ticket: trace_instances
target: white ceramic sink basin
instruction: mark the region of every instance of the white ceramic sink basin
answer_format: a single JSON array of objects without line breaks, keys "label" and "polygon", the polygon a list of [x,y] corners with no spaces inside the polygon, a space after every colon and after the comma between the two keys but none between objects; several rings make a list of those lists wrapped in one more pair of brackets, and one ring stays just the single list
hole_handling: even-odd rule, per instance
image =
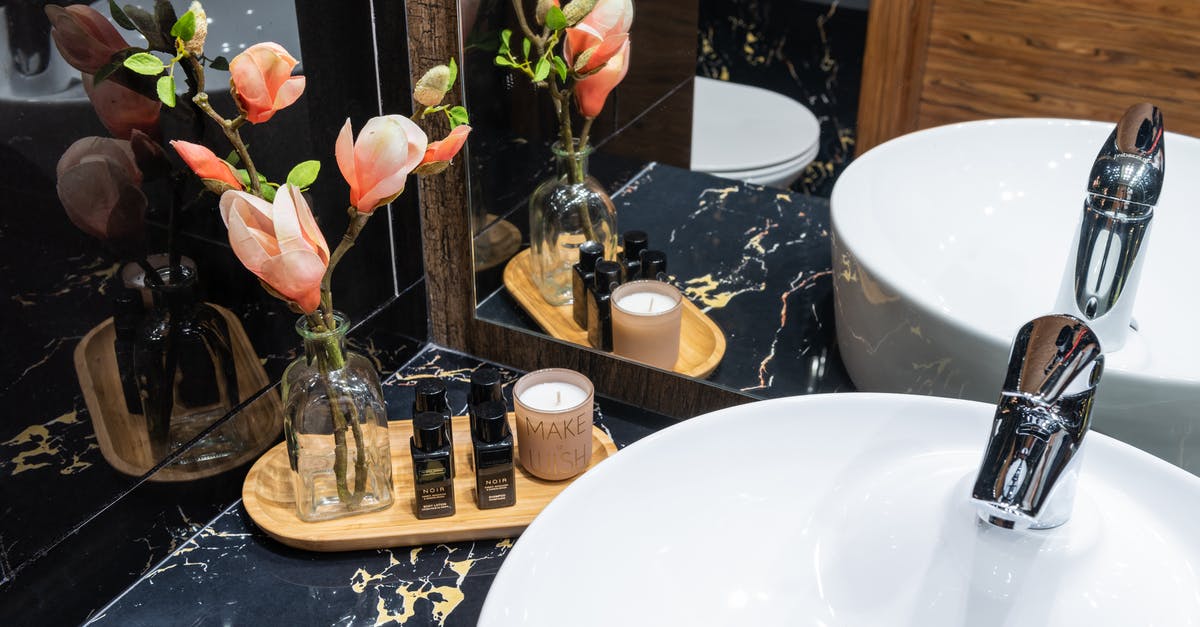
[{"label": "white ceramic sink basin", "polygon": [[[1024,322],[1053,309],[1081,213],[1086,183],[1093,159],[1115,124],[1045,119],[1010,119],[957,124],[914,133],[883,144],[858,158],[839,179],[831,198],[838,342],[849,373],[860,390],[929,394],[995,402],[1014,333]],[[1165,139],[1166,179],[1147,242],[1147,256],[1133,313],[1138,327],[1123,349],[1109,354],[1093,417],[1095,428],[1195,472],[1200,471],[1200,331],[1189,320],[1200,301],[1194,270],[1200,265],[1195,236],[1200,226],[1193,190],[1200,175],[1200,140],[1169,133]]]},{"label": "white ceramic sink basin", "polygon": [[993,407],[969,401],[905,395],[841,394],[772,400],[731,408],[686,421],[635,443],[581,477],[550,504],[521,537],[497,575],[482,610],[481,626],[689,625],[974,625],[1200,625],[1200,538],[1194,522],[1200,515],[1200,478],[1096,432],[1087,436],[1073,519],[1055,530],[1015,532],[980,523],[968,498],[991,423]]}]

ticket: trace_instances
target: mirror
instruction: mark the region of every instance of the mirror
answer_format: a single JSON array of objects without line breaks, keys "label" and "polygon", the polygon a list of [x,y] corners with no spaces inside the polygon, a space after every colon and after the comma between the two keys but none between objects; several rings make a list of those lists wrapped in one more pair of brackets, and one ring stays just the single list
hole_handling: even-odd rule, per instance
[{"label": "mirror", "polygon": [[[634,0],[628,72],[591,125],[586,171],[613,202],[617,235],[639,230],[647,236],[649,249],[666,253],[666,281],[682,292],[679,358],[667,370],[732,391],[761,397],[853,389],[838,356],[834,334],[828,202],[833,183],[853,151],[858,86],[866,31],[866,2],[823,1],[747,3],[730,0]],[[542,36],[533,0],[459,0],[464,97],[474,126],[467,156],[477,319],[597,350],[569,304],[556,304],[572,298],[569,268],[554,279],[543,268],[575,263],[581,241],[604,238],[606,229],[577,223],[557,264],[540,259],[531,242],[541,241],[554,212],[534,190],[559,176],[552,144],[562,137],[550,88],[536,88],[522,70],[524,33],[515,7],[523,9],[535,40]],[[580,109],[572,105],[572,134],[577,140],[584,126]],[[587,204],[589,215],[606,211],[602,200]],[[626,280],[641,276],[632,264],[626,268]],[[529,68],[536,73],[537,45]],[[556,160],[570,167],[570,156]]]}]

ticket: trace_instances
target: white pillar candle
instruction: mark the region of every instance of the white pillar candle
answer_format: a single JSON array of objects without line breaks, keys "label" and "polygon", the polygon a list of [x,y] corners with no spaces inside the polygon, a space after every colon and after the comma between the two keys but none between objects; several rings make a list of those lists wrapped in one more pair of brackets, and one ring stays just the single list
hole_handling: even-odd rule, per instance
[{"label": "white pillar candle", "polygon": [[545,412],[560,411],[576,407],[586,400],[588,396],[587,392],[578,386],[569,383],[553,381],[534,385],[523,391],[519,396],[521,402],[532,409]]},{"label": "white pillar candle", "polygon": [[638,280],[621,285],[614,289],[612,296],[613,348],[615,354],[667,370],[673,369],[679,357],[682,325],[682,294],[672,285],[657,280]]}]

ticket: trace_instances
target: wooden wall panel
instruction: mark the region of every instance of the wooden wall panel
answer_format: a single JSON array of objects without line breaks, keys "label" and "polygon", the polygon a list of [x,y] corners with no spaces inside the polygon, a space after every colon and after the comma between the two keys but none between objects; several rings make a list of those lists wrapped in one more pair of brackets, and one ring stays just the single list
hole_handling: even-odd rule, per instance
[{"label": "wooden wall panel", "polygon": [[[872,20],[866,62],[899,69],[902,59],[870,55],[870,49],[908,47],[907,58],[923,57],[924,63],[906,76],[906,87],[917,92],[904,95],[917,103],[914,110],[890,120],[890,124],[875,124],[881,117],[860,111],[860,135],[866,122],[866,142],[860,141],[860,151],[904,132],[955,122],[993,117],[1034,116],[1116,120],[1131,103],[1146,100],[1162,107],[1169,130],[1200,136],[1200,3],[1195,0],[1133,1],[1035,0],[902,0],[896,4],[921,3],[930,14],[926,37],[913,37],[922,26],[891,23],[889,31]],[[865,66],[863,96],[879,87],[866,84],[882,74]],[[882,0],[881,5],[893,4],[896,0]]]}]

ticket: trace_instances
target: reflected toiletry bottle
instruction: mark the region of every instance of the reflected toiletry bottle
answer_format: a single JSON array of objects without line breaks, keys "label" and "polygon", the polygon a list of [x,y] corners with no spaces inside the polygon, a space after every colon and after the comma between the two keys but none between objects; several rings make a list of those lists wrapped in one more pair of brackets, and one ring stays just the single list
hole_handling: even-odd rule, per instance
[{"label": "reflected toiletry bottle", "polygon": [[618,257],[622,270],[622,282],[634,280],[639,276],[641,267],[640,256],[642,252],[648,249],[648,235],[644,231],[636,230],[624,232],[623,239],[623,249]]},{"label": "reflected toiletry bottle", "polygon": [[588,336],[589,342],[593,347],[607,351],[612,351],[612,345],[611,291],[616,286],[620,284],[621,266],[616,262],[601,260],[596,265],[593,286],[589,291],[588,302]]},{"label": "reflected toiletry bottle", "polygon": [[453,490],[451,444],[445,437],[442,414],[435,412],[420,412],[413,417],[413,435],[410,440],[414,482],[414,515],[420,519],[428,519],[455,515],[455,502]]},{"label": "reflected toiletry bottle", "polygon": [[646,250],[641,253],[641,273],[640,278],[650,280],[667,281],[667,257],[665,252],[656,250]]},{"label": "reflected toiletry bottle", "polygon": [[452,416],[448,401],[446,386],[440,379],[433,378],[420,380],[416,386],[412,410],[414,417],[421,412],[433,412],[443,416],[443,428],[444,437],[450,444],[451,463],[450,467],[452,476],[454,472],[453,449]]},{"label": "reflected toiletry bottle", "polygon": [[484,366],[472,372],[470,379],[470,390],[468,400],[468,411],[470,419],[470,431],[474,436],[476,427],[476,417],[475,406],[490,401],[497,401],[503,404],[502,377],[497,369]]},{"label": "reflected toiletry bottle", "polygon": [[516,504],[513,458],[513,440],[507,417],[507,411],[503,402],[489,401],[472,407],[478,424],[473,436],[474,464],[476,479],[476,498],[479,509],[489,509],[512,506]]},{"label": "reflected toiletry bottle", "polygon": [[138,292],[126,289],[119,285],[114,288],[116,292],[113,298],[113,307],[114,349],[118,373],[121,384],[127,412],[131,415],[141,415],[143,411],[138,389],[134,363],[138,329],[145,314],[142,299]]},{"label": "reflected toiletry bottle", "polygon": [[573,266],[572,285],[573,303],[572,307],[573,317],[576,323],[583,329],[587,329],[587,295],[588,287],[593,284],[595,268],[595,264],[604,257],[604,246],[594,241],[587,241],[579,246],[579,262]]}]

